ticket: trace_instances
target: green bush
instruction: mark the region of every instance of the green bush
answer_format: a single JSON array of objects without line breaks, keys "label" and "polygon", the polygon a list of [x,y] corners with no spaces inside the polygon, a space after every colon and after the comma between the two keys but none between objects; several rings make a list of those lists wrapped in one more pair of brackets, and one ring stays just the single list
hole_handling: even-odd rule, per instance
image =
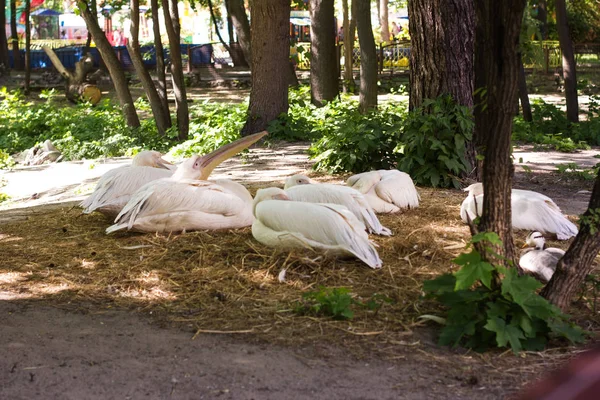
[{"label": "green bush", "polygon": [[467,107],[457,105],[450,96],[441,96],[434,100],[428,99],[424,101],[422,106],[409,113],[404,124],[404,129],[400,143],[396,148],[400,156],[398,168],[410,174],[414,181],[418,184],[435,187],[439,186],[446,187],[453,186],[458,188],[460,184],[458,177],[468,170],[468,163],[465,158],[466,150],[466,143],[471,140],[474,126],[473,118],[470,111]]},{"label": "green bush", "polygon": [[428,298],[434,298],[449,309],[439,340],[440,345],[462,345],[482,352],[492,347],[509,347],[516,353],[522,350],[541,351],[551,337],[563,337],[572,342],[583,342],[585,333],[582,329],[570,323],[567,316],[535,292],[543,285],[530,276],[520,276],[515,268],[507,268],[500,265],[502,257],[494,253],[489,244],[501,247],[502,243],[496,233],[481,233],[473,236],[471,243],[480,243],[486,247],[486,252],[493,255],[495,264],[483,260],[479,252],[472,247],[469,253],[462,254],[453,261],[462,267],[456,273],[443,275],[435,279],[424,282],[424,290]]},{"label": "green bush", "polygon": [[[0,170],[3,169],[8,169],[12,168],[15,164],[14,160],[9,154],[4,151],[0,149]],[[1,188],[1,183],[0,186]]]}]

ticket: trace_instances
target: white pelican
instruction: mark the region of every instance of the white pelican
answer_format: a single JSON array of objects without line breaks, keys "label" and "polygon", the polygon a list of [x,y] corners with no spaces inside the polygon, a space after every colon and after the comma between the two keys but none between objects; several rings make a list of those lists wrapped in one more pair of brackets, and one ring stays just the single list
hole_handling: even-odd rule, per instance
[{"label": "white pelican", "polygon": [[268,133],[265,131],[240,139],[204,156],[194,156],[180,164],[172,177],[160,179],[149,183],[139,189],[115,219],[115,224],[105,230],[109,233],[123,229],[151,232],[175,232],[193,230],[209,230],[239,228],[251,225],[254,219],[252,211],[252,196],[242,185],[228,180],[220,180],[212,182],[206,180],[214,168],[219,164],[254,143]]},{"label": "white pelican", "polygon": [[96,186],[93,193],[79,205],[84,208],[83,213],[90,213],[94,211],[99,211],[110,217],[116,216],[128,202],[132,194],[147,183],[158,179],[170,177],[174,171],[170,169],[175,167],[172,164],[162,158],[161,152],[153,151],[142,151],[134,157],[130,166],[125,166],[114,169],[107,172],[101,177]]},{"label": "white pelican", "polygon": [[291,200],[296,201],[315,203],[330,203],[342,205],[349,209],[367,228],[367,231],[381,235],[390,236],[392,232],[387,228],[382,226],[370,205],[362,194],[356,190],[349,187],[330,184],[320,184],[304,175],[298,174],[292,176],[285,181],[285,192]]},{"label": "white pelican", "polygon": [[[555,234],[558,240],[566,240],[577,235],[578,230],[577,226],[567,219],[553,200],[542,194],[532,191],[526,190],[512,189],[511,197],[512,219],[512,224],[513,228],[546,233]],[[469,192],[468,197],[462,202],[460,214],[463,221],[467,223],[467,214],[471,220],[481,215],[483,207],[483,187],[482,183],[475,183],[463,190]]]},{"label": "white pelican", "polygon": [[545,283],[549,281],[556,269],[558,261],[563,257],[565,253],[562,249],[556,248],[549,248],[545,246],[545,240],[543,236],[540,232],[533,232],[527,236],[525,246],[531,247],[524,250],[520,258],[519,263],[520,267],[536,276]]},{"label": "white pelican", "polygon": [[382,262],[362,223],[345,207],[335,204],[320,204],[291,201],[284,190],[277,188],[259,189],[254,200],[254,213],[255,219],[252,225],[252,233],[255,239],[268,246],[283,248],[305,248],[320,250],[333,255],[346,256],[355,256],[372,268],[381,268]]},{"label": "white pelican", "polygon": [[346,184],[364,194],[368,202],[377,213],[394,213],[399,211],[404,208],[418,208],[420,197],[410,176],[406,173],[396,170],[379,170],[359,174],[349,177]]}]

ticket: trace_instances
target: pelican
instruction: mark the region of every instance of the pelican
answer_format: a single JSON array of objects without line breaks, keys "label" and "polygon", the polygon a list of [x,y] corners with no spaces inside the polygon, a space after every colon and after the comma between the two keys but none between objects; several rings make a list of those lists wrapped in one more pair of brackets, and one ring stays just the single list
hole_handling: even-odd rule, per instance
[{"label": "pelican", "polygon": [[528,236],[524,247],[529,245],[529,248],[524,250],[520,258],[519,263],[521,268],[537,276],[542,281],[546,283],[550,280],[556,269],[558,261],[563,257],[565,253],[562,249],[556,248],[550,248],[545,246],[545,240],[543,236],[540,232],[532,232]]},{"label": "pelican", "polygon": [[173,173],[174,166],[170,163],[162,158],[161,152],[153,151],[142,151],[134,157],[130,166],[125,166],[114,169],[107,172],[100,178],[93,192],[87,199],[80,203],[80,206],[84,208],[83,213],[90,213],[96,210],[110,217],[115,217],[122,209],[129,200],[132,194],[147,183],[158,179],[170,177]]},{"label": "pelican", "polygon": [[106,232],[111,233],[123,229],[150,232],[176,232],[192,230],[209,230],[239,228],[251,225],[254,219],[252,211],[252,197],[243,185],[227,180],[206,181],[212,171],[219,164],[257,141],[268,133],[265,131],[240,139],[204,156],[196,155],[180,164],[172,177],[160,179],[149,183],[138,190],[115,219],[115,224],[107,228]]},{"label": "pelican", "polygon": [[329,254],[341,256],[355,256],[373,269],[381,268],[382,262],[362,223],[345,207],[335,204],[320,204],[292,201],[284,190],[277,188],[258,189],[254,202],[254,213],[255,219],[252,225],[252,234],[256,240],[268,246],[287,249],[298,248],[321,250]]},{"label": "pelican", "polygon": [[[577,235],[578,230],[577,226],[567,219],[553,200],[542,194],[532,191],[526,190],[512,189],[511,195],[512,223],[513,228],[546,233],[555,234],[558,240],[566,240]],[[469,192],[468,197],[462,202],[460,214],[463,221],[467,222],[467,216],[472,220],[481,215],[483,206],[483,187],[482,183],[474,183],[463,190]]]},{"label": "pelican", "polygon": [[394,213],[399,211],[404,208],[418,208],[420,197],[410,176],[406,173],[396,170],[379,170],[359,174],[349,177],[346,184],[357,190],[363,194],[376,213]]},{"label": "pelican", "polygon": [[292,176],[285,181],[285,191],[287,195],[291,200],[295,201],[315,203],[329,203],[338,204],[346,207],[366,226],[368,231],[379,235],[390,236],[392,232],[387,228],[383,227],[379,221],[372,208],[361,193],[356,190],[349,187],[330,184],[320,184],[304,175],[298,174]]}]

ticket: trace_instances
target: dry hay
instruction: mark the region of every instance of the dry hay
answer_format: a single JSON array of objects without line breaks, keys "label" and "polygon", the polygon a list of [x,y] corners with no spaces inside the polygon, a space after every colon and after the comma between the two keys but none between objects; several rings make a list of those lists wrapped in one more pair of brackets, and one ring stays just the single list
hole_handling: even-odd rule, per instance
[{"label": "dry hay", "polygon": [[[183,234],[144,234],[127,232],[110,235],[103,233],[110,221],[100,214],[83,215],[78,207],[55,208],[30,216],[27,221],[4,224],[0,236],[0,297],[39,299],[59,307],[89,307],[100,313],[103,308],[124,307],[151,314],[163,321],[173,322],[197,334],[208,332],[239,333],[262,341],[300,345],[321,342],[342,344],[356,355],[379,350],[388,359],[401,359],[412,350],[451,369],[455,360],[441,356],[451,352],[427,346],[435,340],[429,333],[414,335],[412,330],[424,324],[417,317],[425,313],[436,313],[436,306],[421,299],[422,281],[456,269],[451,260],[461,252],[470,236],[468,229],[459,218],[459,209],[465,193],[452,190],[437,190],[421,188],[421,207],[403,213],[380,216],[381,222],[395,233],[392,237],[373,236],[383,261],[383,269],[373,271],[357,260],[324,259],[321,255],[307,251],[281,252],[264,246],[253,239],[249,228],[217,232],[190,232]],[[320,287],[348,287],[357,299],[365,301],[377,293],[392,299],[375,312],[354,306],[355,318],[349,321],[334,321],[328,318],[299,314],[293,311],[305,292]],[[491,364],[490,357],[469,353],[461,355],[462,368],[475,369]],[[528,366],[520,363],[508,373],[520,376]],[[287,272],[284,283],[278,281],[278,273],[285,268]],[[543,365],[554,359],[539,354]],[[493,367],[504,375],[504,368]],[[361,345],[370,342],[369,349]]]}]

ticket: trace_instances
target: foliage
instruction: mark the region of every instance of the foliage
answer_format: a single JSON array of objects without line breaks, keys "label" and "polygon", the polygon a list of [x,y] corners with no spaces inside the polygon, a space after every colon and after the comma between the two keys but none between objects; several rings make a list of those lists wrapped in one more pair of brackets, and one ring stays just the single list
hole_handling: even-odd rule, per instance
[{"label": "foliage", "polygon": [[372,169],[387,169],[395,167],[397,156],[395,148],[401,140],[401,131],[406,112],[406,105],[386,104],[363,115],[358,112],[358,102],[350,100],[336,100],[319,110],[319,118],[313,127],[314,135],[319,138],[309,149],[310,157],[316,161],[314,168],[320,170],[325,170],[331,173],[348,172],[362,172]]},{"label": "foliage", "polygon": [[3,169],[8,169],[12,168],[15,164],[15,162],[13,158],[6,152],[0,149],[0,170]]},{"label": "foliage", "polygon": [[0,192],[0,203],[5,202],[11,199],[12,198],[8,195],[4,193]]},{"label": "foliage", "polygon": [[562,174],[581,180],[594,180],[598,174],[598,170],[600,167],[600,163],[596,164],[596,166],[588,169],[579,167],[576,163],[569,163],[565,164],[557,164],[557,171]]},{"label": "foliage", "polygon": [[[516,353],[522,350],[542,350],[551,337],[563,337],[572,342],[583,342],[585,331],[567,321],[569,317],[535,292],[543,285],[530,276],[519,276],[516,268],[507,268],[500,265],[503,258],[494,252],[491,246],[501,246],[501,241],[495,233],[486,232],[472,236],[469,253],[463,253],[453,261],[462,268],[455,273],[443,275],[433,280],[424,281],[424,290],[429,298],[436,299],[448,308],[446,322],[439,339],[441,345],[456,346],[460,344],[478,351],[483,351],[493,347],[509,347]],[[473,247],[477,243],[485,248],[487,254],[491,254],[492,259],[488,261],[483,259],[480,253]]]},{"label": "foliage", "polygon": [[383,302],[390,302],[390,299],[377,293],[373,294],[369,300],[364,303],[353,298],[348,288],[329,288],[321,286],[315,291],[311,291],[303,294],[303,301],[296,305],[295,312],[301,314],[309,314],[329,316],[337,320],[352,319],[354,316],[354,312],[350,307],[354,305],[362,307],[373,311],[377,311],[382,306]]},{"label": "foliage", "polygon": [[306,140],[314,138],[313,128],[317,121],[321,116],[322,111],[311,103],[310,96],[310,86],[306,85],[297,88],[290,88],[289,93],[289,106],[288,113],[281,114],[276,120],[271,121],[267,128],[269,132],[269,140],[275,139],[293,141]]},{"label": "foliage", "polygon": [[0,90],[0,96],[3,100],[0,104],[0,149],[9,153],[13,153],[25,150],[48,139],[61,151],[67,160],[125,155],[129,155],[143,148],[153,148],[161,150],[168,146],[169,141],[157,135],[153,120],[146,120],[140,129],[133,130],[127,126],[118,106],[106,100],[95,106],[87,104],[70,105],[58,103],[54,91],[46,91],[40,95],[42,102],[29,102],[18,91],[10,92],[4,88]]},{"label": "foliage", "polygon": [[426,99],[421,107],[409,113],[404,125],[404,130],[401,143],[395,149],[402,155],[398,165],[399,169],[408,173],[419,184],[435,187],[439,186],[446,187],[453,186],[458,188],[460,183],[457,177],[468,170],[468,163],[465,158],[466,150],[466,143],[471,140],[474,123],[470,110],[466,107],[456,104],[450,96],[443,95],[434,100]]}]

